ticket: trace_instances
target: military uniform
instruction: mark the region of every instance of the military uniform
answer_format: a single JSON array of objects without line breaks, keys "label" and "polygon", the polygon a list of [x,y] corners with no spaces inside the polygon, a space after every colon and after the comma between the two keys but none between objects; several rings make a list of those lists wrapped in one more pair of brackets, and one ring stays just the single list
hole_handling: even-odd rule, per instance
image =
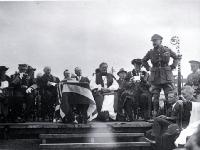
[{"label": "military uniform", "polygon": [[[151,73],[149,79],[151,86],[151,88],[150,89],[153,95],[154,110],[157,111],[158,111],[159,107],[159,98],[161,89],[163,89],[165,94],[166,99],[168,94],[168,92],[173,90],[174,86],[173,85],[173,77],[172,70],[175,69],[178,63],[178,56],[172,50],[165,46],[164,46],[161,45],[156,48],[152,49],[151,50],[147,52],[146,56],[144,57],[142,61],[144,66],[147,70],[148,72],[150,69]],[[152,40],[159,38],[161,39],[163,38],[158,35],[154,35],[152,38]],[[148,60],[151,60],[152,66],[151,71],[148,63]],[[173,62],[172,65],[169,66],[170,57],[173,58]]]}]

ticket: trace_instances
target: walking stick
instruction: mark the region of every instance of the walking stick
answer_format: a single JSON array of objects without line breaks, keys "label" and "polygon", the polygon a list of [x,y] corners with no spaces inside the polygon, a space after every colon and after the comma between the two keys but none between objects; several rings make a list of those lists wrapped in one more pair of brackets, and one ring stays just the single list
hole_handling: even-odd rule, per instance
[{"label": "walking stick", "polygon": [[[173,36],[171,39],[171,44],[176,46],[177,54],[179,58],[178,59],[178,72],[177,87],[178,97],[182,96],[181,95],[182,78],[181,73],[181,61],[180,46],[180,41],[178,36]],[[179,117],[179,121],[178,119],[180,127],[182,130],[182,113],[183,109],[181,105],[181,111]]]}]

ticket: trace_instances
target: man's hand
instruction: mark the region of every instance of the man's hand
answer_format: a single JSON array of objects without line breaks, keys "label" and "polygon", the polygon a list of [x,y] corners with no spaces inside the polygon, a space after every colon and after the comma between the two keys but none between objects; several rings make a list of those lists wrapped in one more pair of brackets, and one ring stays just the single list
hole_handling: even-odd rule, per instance
[{"label": "man's hand", "polygon": [[164,115],[161,115],[157,117],[164,119],[166,119],[168,118]]},{"label": "man's hand", "polygon": [[178,100],[177,103],[177,104],[182,105],[183,105],[183,101],[182,100]]},{"label": "man's hand", "polygon": [[47,84],[47,86],[55,86],[56,84],[56,83],[48,81]]},{"label": "man's hand", "polygon": [[32,88],[29,87],[26,91],[26,93],[31,93],[32,92]]},{"label": "man's hand", "polygon": [[181,95],[179,96],[179,100],[180,100],[184,102],[188,101],[183,97],[185,96]]},{"label": "man's hand", "polygon": [[111,91],[107,88],[102,87],[101,90],[103,92],[109,92]]}]

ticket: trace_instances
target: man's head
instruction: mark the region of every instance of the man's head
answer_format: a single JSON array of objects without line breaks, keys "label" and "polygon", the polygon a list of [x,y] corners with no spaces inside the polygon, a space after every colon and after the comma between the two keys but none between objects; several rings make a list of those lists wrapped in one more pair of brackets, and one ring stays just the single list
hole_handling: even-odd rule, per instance
[{"label": "man's head", "polygon": [[131,61],[132,65],[134,65],[136,71],[140,71],[142,66],[142,59],[134,59]]},{"label": "man's head", "polygon": [[77,76],[81,76],[82,75],[82,71],[81,68],[77,67],[75,69],[75,73]]},{"label": "man's head", "polygon": [[118,75],[120,79],[125,79],[126,75],[127,75],[127,71],[124,70],[124,68],[121,68],[117,74]]},{"label": "man's head", "polygon": [[191,100],[193,97],[194,93],[194,89],[190,86],[185,86],[183,87],[181,92],[183,97],[187,100]]},{"label": "man's head", "polygon": [[194,74],[200,67],[200,62],[198,61],[193,60],[189,61],[191,68],[191,70]]},{"label": "man's head", "polygon": [[18,67],[19,72],[22,73],[26,73],[28,68],[28,65],[26,64],[19,64]]},{"label": "man's head", "polygon": [[156,48],[160,46],[162,42],[163,37],[157,34],[154,34],[151,38],[152,44],[153,42],[153,47]]},{"label": "man's head", "polygon": [[173,91],[172,91],[168,93],[168,103],[170,104],[174,104],[177,100],[177,92]]},{"label": "man's head", "polygon": [[5,75],[5,74],[8,69],[6,66],[0,66],[0,75]]},{"label": "man's head", "polygon": [[45,66],[47,67],[44,67],[43,72],[44,70],[44,74],[49,75],[51,74],[51,68],[49,66]]},{"label": "man's head", "polygon": [[103,74],[107,74],[107,71],[108,67],[107,63],[104,62],[100,64],[99,67],[101,73]]},{"label": "man's head", "polygon": [[66,78],[70,78],[71,76],[71,74],[67,68],[63,73],[65,79]]}]

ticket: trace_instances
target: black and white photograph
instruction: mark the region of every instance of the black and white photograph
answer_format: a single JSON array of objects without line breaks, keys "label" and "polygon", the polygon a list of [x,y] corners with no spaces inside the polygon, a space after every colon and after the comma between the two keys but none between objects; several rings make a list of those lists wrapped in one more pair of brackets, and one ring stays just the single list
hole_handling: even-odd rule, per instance
[{"label": "black and white photograph", "polygon": [[84,0],[14,1],[0,0],[0,150],[200,150],[200,0]]}]

